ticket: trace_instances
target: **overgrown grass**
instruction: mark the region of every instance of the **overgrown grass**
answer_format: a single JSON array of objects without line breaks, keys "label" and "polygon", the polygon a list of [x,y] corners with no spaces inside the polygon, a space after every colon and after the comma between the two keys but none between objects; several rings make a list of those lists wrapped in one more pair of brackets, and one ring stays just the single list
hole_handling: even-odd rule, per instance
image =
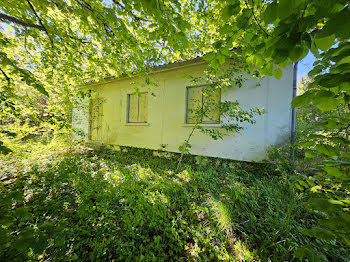
[{"label": "overgrown grass", "polygon": [[35,159],[7,157],[1,158],[0,221],[1,226],[0,241],[0,261],[50,260],[55,261],[75,260],[84,261],[197,261],[237,260],[254,261],[260,260],[287,261],[293,260],[293,252],[300,244],[318,245],[304,236],[298,230],[301,225],[307,226],[307,221],[312,224],[312,216],[302,206],[303,193],[298,193],[289,187],[288,178],[279,174],[270,166],[259,164],[251,164],[207,158],[186,157],[181,172],[175,174],[176,160],[173,156],[168,157],[156,156],[152,151],[137,149],[124,149],[118,152],[84,151],[47,156]]}]

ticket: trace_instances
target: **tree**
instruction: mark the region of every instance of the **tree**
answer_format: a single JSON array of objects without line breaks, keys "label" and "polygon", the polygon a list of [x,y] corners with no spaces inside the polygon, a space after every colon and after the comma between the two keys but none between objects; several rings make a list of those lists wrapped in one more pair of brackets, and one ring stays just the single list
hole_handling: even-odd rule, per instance
[{"label": "tree", "polygon": [[[243,0],[220,4],[221,15],[216,24],[219,38],[213,45],[214,51],[208,58],[212,66],[216,67],[231,56],[230,49],[238,47],[241,51],[241,56],[249,70],[257,76],[272,75],[279,79],[282,74],[281,67],[301,59],[310,51],[316,56],[317,60],[310,74],[314,79],[304,94],[295,98],[292,104],[293,108],[311,103],[323,111],[335,111],[349,106],[350,82],[350,45],[349,41],[350,31],[350,9],[348,1],[339,0],[331,1],[319,1],[287,0],[271,1]],[[349,247],[350,243],[349,234],[350,223],[349,204],[349,138],[350,116],[344,113],[341,118],[338,114],[326,114],[327,118],[319,124],[317,133],[311,135],[304,145],[315,149],[306,153],[308,157],[318,156],[324,160],[322,166],[318,166],[316,170],[304,185],[311,190],[312,198],[309,203],[309,208],[321,211],[326,217],[320,221],[320,226],[303,231],[308,235],[319,238],[330,247],[342,243]],[[300,257],[307,255],[310,260],[326,259],[323,255],[303,247],[298,250],[296,256]]]},{"label": "tree", "polygon": [[[145,72],[155,64],[165,63],[177,59],[191,56],[200,50],[200,45],[195,45],[199,36],[189,33],[190,25],[186,16],[189,6],[184,6],[176,1],[124,1],[76,0],[72,1],[58,0],[16,0],[14,1],[3,1],[0,5],[0,42],[1,46],[0,57],[0,96],[2,129],[1,134],[8,134],[9,123],[20,122],[17,126],[22,126],[25,121],[38,126],[48,123],[49,118],[54,124],[56,130],[69,125],[76,95],[79,93],[78,86],[87,81],[92,81],[112,76],[117,77],[124,74],[134,74]],[[5,147],[0,145],[0,151],[10,151]],[[45,111],[45,117],[39,112],[39,108]],[[43,102],[38,104],[38,100]]]}]

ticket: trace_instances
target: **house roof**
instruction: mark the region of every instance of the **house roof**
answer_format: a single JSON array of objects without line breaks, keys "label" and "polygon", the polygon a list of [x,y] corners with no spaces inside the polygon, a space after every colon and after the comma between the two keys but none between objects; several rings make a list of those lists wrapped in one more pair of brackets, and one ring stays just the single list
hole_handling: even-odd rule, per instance
[{"label": "house roof", "polygon": [[[188,66],[194,64],[201,63],[205,63],[204,58],[200,56],[196,56],[198,57],[195,57],[183,60],[175,61],[176,62],[160,65],[158,65],[151,68],[150,73],[153,73],[161,71],[170,70],[183,66]],[[118,76],[108,76],[104,77],[104,79],[100,81],[93,81],[95,80],[90,81],[86,81],[83,86],[90,85],[94,85],[102,83],[106,81],[111,81],[124,78],[132,77],[136,77],[138,75],[133,75],[123,74],[123,75],[116,77]]]},{"label": "house roof", "polygon": [[172,68],[180,66],[192,64],[200,62],[204,62],[204,61],[202,56],[198,56],[196,57],[195,57],[183,60],[175,61],[175,62],[162,65],[159,65],[152,68],[152,69],[156,71],[156,70],[160,70]]},{"label": "house roof", "polygon": [[[195,56],[197,57],[192,57],[187,59],[181,60],[176,61],[171,63],[159,65],[152,67],[151,68],[150,73],[154,73],[160,71],[171,70],[178,67],[192,65],[192,64],[201,63],[205,63],[205,61],[202,56]],[[138,75],[133,75],[123,74],[123,75],[116,77],[118,76],[105,76],[103,80],[101,81],[93,81],[95,80],[85,82],[84,85],[99,84],[106,81],[110,81],[119,79],[126,78],[136,77]],[[235,52],[239,51],[242,49],[234,47],[229,51]]]}]

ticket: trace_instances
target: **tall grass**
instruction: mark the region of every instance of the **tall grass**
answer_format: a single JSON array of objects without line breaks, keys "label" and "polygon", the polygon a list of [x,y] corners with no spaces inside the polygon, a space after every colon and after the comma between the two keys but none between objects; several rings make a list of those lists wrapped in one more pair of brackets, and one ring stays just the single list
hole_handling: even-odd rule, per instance
[{"label": "tall grass", "polygon": [[[53,153],[53,143],[47,147],[37,145],[41,152],[33,151],[33,155],[24,154],[2,157],[0,161],[0,225],[0,261],[38,260],[43,261],[177,261],[235,261],[286,261],[295,260],[293,253],[298,246],[306,243],[317,247],[317,242],[300,234],[299,228],[313,222],[313,215],[303,208],[303,194],[289,187],[289,178],[268,165],[186,156],[181,170],[175,173],[177,156],[167,154],[166,158],[155,154],[150,150],[123,148],[119,152],[109,151],[98,151],[80,147],[65,147],[61,153]],[[341,253],[328,254],[342,261]]]}]

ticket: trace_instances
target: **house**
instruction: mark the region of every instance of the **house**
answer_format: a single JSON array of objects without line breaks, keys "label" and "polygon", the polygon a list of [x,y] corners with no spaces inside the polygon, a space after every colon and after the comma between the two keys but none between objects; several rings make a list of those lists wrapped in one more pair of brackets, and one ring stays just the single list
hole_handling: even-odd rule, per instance
[{"label": "house", "polygon": [[[204,85],[193,86],[190,79],[184,75],[195,77],[202,76],[207,66],[206,62],[199,58],[157,67],[150,76],[154,85],[146,86],[140,77],[123,77],[116,79],[111,78],[101,82],[88,84],[83,88],[93,91],[92,96],[81,101],[81,107],[77,107],[73,112],[73,127],[85,135],[84,139],[93,143],[99,143],[108,145],[138,147],[158,150],[162,148],[167,151],[174,152],[179,152],[179,147],[187,138],[195,123],[191,119],[191,97],[201,95],[200,87]],[[242,87],[236,87],[221,90],[216,99],[220,101],[234,101],[238,100],[242,108],[247,109],[255,107],[264,108],[266,113],[255,117],[256,124],[244,123],[240,125],[244,128],[239,132],[233,132],[221,139],[215,140],[196,130],[190,142],[191,146],[190,152],[195,155],[199,155],[249,161],[258,161],[266,158],[266,151],[270,146],[290,141],[292,126],[292,110],[290,106],[293,95],[293,66],[289,65],[284,69],[282,78],[278,80],[273,77],[265,77],[258,79],[247,75]],[[215,112],[211,121],[203,121],[202,126],[220,129],[223,120],[215,116]]]}]

